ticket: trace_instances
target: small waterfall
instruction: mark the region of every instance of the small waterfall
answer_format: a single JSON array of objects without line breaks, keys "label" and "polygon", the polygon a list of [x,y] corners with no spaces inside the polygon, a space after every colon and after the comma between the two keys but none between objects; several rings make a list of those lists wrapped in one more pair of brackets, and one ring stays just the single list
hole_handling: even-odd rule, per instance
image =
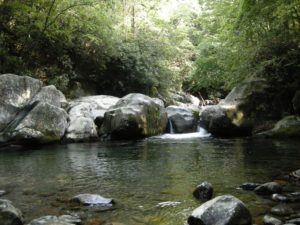
[{"label": "small waterfall", "polygon": [[169,132],[170,134],[174,134],[174,130],[173,125],[171,120],[169,118],[168,122]]},{"label": "small waterfall", "polygon": [[200,125],[197,127],[197,131],[201,137],[203,137],[210,136],[210,135],[207,130],[202,127]]}]

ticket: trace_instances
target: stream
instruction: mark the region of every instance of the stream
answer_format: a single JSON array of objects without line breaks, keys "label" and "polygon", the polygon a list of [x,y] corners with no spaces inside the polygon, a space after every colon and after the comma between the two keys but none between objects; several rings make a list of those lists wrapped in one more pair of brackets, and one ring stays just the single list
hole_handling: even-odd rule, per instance
[{"label": "stream", "polygon": [[[294,140],[287,140],[219,139],[211,137],[205,132],[201,131],[193,134],[168,134],[135,142],[81,143],[61,145],[51,145],[32,148],[0,151],[0,188],[9,192],[3,197],[12,201],[14,205],[22,211],[27,222],[35,218],[47,215],[57,215],[69,213],[76,213],[88,219],[95,218],[100,221],[115,222],[127,225],[184,225],[188,216],[200,204],[192,195],[194,188],[204,180],[212,183],[214,190],[214,196],[229,194],[236,196],[244,202],[252,213],[256,223],[260,224],[261,217],[275,204],[269,200],[256,195],[252,192],[240,190],[236,187],[245,182],[267,182],[275,180],[281,181],[283,176],[300,167],[300,141]],[[82,193],[93,193],[114,199],[116,203],[114,210],[104,211],[91,207],[71,207],[67,202],[73,196]],[[177,205],[162,207],[157,204],[168,201],[181,202]],[[296,191],[300,188],[292,186]]]}]

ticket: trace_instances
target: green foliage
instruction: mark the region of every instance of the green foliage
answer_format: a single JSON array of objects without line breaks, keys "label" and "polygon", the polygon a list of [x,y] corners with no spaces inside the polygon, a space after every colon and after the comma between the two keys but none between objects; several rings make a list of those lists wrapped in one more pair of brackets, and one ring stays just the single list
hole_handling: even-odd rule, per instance
[{"label": "green foliage", "polygon": [[[0,58],[1,62],[0,73],[13,73],[32,76],[42,80],[46,83],[54,84],[67,94],[73,93],[72,89],[80,84],[88,93],[109,94],[121,96],[130,92],[139,92],[152,95],[162,94],[167,95],[168,90],[180,88],[181,71],[187,71],[189,60],[184,59],[183,55],[191,54],[192,48],[186,48],[186,42],[189,30],[188,17],[189,13],[183,10],[168,21],[158,18],[158,13],[161,7],[160,1],[137,1],[133,0],[123,1],[75,0],[1,0],[0,5]],[[173,20],[177,20],[185,13],[185,28],[173,24]]]},{"label": "green foliage", "polygon": [[249,77],[256,76],[265,78],[276,84],[286,82],[292,83],[298,80],[299,63],[300,13],[300,7],[299,0],[275,0],[265,1],[245,0],[223,1],[206,1],[202,1],[203,8],[203,12],[198,21],[198,28],[200,31],[198,49],[198,56],[195,65],[195,69],[190,79],[186,81],[186,87],[193,92],[201,91],[205,95],[212,94],[216,96],[224,94],[230,90],[235,85],[242,80]]}]

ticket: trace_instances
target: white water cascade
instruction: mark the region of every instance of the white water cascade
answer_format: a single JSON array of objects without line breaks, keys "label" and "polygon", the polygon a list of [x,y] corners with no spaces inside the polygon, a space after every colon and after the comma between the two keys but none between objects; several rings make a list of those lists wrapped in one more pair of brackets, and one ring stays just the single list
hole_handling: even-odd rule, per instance
[{"label": "white water cascade", "polygon": [[173,125],[171,120],[169,118],[168,122],[169,128],[169,134],[174,134],[174,130]]},{"label": "white water cascade", "polygon": [[175,140],[186,139],[203,138],[211,136],[211,134],[209,133],[203,128],[199,126],[198,125],[197,132],[189,133],[178,134],[174,133],[173,127],[171,122],[169,119],[169,123],[170,133],[168,133],[158,136],[151,137],[150,139],[154,138],[155,139],[166,139]]}]

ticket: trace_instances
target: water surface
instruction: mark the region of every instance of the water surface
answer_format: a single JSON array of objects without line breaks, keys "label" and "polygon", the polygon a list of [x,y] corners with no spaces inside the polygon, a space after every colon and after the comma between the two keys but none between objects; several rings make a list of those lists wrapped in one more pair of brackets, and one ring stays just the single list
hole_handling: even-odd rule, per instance
[{"label": "water surface", "polygon": [[[236,189],[242,182],[267,182],[277,179],[300,167],[300,153],[299,149],[300,141],[284,141],[237,139],[230,140],[207,137],[203,138],[198,136],[186,139],[170,138],[153,138],[137,142],[124,142],[77,144],[46,146],[33,149],[0,151],[0,188],[9,191],[5,198],[9,199],[23,212],[27,222],[34,218],[46,215],[56,215],[75,212],[85,217],[91,218],[96,217],[109,222],[117,222],[129,225],[183,225],[193,209],[201,204],[191,196],[196,185],[206,180],[212,183],[214,187],[215,195],[231,194],[243,200],[256,219],[268,210],[272,204],[267,200],[257,196],[251,192]],[[82,193],[96,193],[106,197],[114,198],[117,203],[115,210],[100,212],[92,208],[71,208],[67,202],[70,197]],[[172,201],[181,202],[181,204],[174,207],[156,207],[159,202]]]}]

